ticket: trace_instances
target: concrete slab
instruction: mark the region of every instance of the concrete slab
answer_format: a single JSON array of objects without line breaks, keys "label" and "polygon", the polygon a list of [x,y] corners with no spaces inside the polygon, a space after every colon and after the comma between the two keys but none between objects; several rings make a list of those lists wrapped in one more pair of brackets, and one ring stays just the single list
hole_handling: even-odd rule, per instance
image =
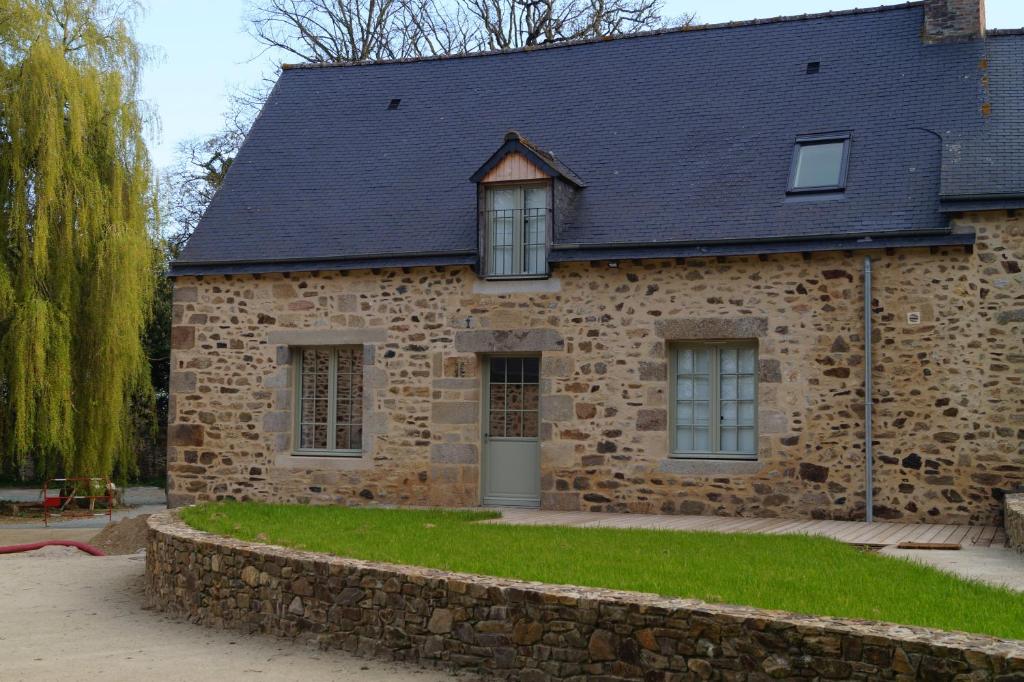
[{"label": "concrete slab", "polygon": [[981,547],[964,548],[960,550],[907,550],[891,546],[881,549],[879,554],[913,560],[959,576],[1009,588],[1016,591],[1024,592],[1024,555],[1007,548]]}]

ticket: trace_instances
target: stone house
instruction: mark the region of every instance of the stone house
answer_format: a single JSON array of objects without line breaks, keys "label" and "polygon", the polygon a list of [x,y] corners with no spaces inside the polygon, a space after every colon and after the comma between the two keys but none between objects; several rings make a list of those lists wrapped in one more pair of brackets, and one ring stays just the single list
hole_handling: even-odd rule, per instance
[{"label": "stone house", "polygon": [[175,286],[168,468],[172,504],[228,498],[338,504],[539,506],[544,509],[852,519],[990,523],[998,519],[1003,493],[1024,483],[1024,53],[1024,31],[985,31],[982,0],[928,0],[891,7],[719,25],[497,53],[370,64],[286,67],[200,226],[172,270]]}]

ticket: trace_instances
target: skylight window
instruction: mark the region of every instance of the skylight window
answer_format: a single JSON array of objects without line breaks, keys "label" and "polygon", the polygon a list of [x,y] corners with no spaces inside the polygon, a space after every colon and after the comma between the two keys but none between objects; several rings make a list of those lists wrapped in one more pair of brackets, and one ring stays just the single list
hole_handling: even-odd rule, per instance
[{"label": "skylight window", "polygon": [[789,192],[817,192],[840,191],[845,189],[850,143],[850,136],[846,135],[812,136],[803,136],[798,138],[794,150],[789,183]]}]

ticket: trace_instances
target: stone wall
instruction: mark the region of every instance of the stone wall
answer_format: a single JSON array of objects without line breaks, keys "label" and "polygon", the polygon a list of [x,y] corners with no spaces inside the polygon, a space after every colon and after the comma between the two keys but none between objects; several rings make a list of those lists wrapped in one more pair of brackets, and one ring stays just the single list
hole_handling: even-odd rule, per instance
[{"label": "stone wall", "polygon": [[[175,288],[168,464],[172,504],[229,498],[325,503],[477,505],[480,499],[482,354],[511,349],[541,353],[541,505],[547,509],[859,519],[864,515],[862,271],[863,252],[633,262],[560,264],[549,281],[483,282],[467,267],[177,278]],[[977,231],[977,246],[870,252],[874,260],[876,516],[886,520],[995,523],[1001,519],[1003,493],[1024,483],[1024,302],[1024,217],[992,212],[961,218],[956,229]],[[760,364],[758,460],[753,462],[683,460],[670,457],[668,355],[673,341],[725,337],[757,339]],[[362,457],[341,459],[292,456],[292,346],[334,343],[364,346],[366,427]],[[909,324],[908,313],[919,312],[920,324]]]},{"label": "stone wall", "polygon": [[169,513],[151,516],[147,556],[147,595],[153,607],[210,626],[312,639],[325,648],[337,648],[361,655],[478,672],[490,677],[536,681],[561,679],[692,680],[830,679],[1017,680],[1024,678],[1024,642],[860,621],[841,621],[637,593],[547,585],[352,560],[221,538],[190,529]]},{"label": "stone wall", "polygon": [[1005,527],[1008,539],[1009,546],[1021,552],[1024,552],[1024,493],[1007,495],[1005,499]]}]

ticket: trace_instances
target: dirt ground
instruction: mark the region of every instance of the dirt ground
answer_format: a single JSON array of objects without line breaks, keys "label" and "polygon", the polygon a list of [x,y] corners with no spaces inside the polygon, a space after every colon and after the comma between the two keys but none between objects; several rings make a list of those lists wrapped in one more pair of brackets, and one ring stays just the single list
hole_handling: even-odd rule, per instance
[{"label": "dirt ground", "polygon": [[429,682],[451,678],[440,672],[359,659],[335,651],[323,652],[300,643],[264,636],[251,636],[194,625],[144,608],[143,587],[144,559],[142,554],[90,558],[74,549],[53,547],[30,553],[0,556],[0,592],[4,603],[0,618],[0,654],[3,682],[45,679],[101,679],[108,682],[150,680],[182,681],[269,680],[406,681]]},{"label": "dirt ground", "polygon": [[147,521],[149,513],[134,517],[126,518],[111,524],[102,530],[90,540],[91,544],[109,555],[116,555],[135,554],[146,547],[147,535],[148,530]]}]

